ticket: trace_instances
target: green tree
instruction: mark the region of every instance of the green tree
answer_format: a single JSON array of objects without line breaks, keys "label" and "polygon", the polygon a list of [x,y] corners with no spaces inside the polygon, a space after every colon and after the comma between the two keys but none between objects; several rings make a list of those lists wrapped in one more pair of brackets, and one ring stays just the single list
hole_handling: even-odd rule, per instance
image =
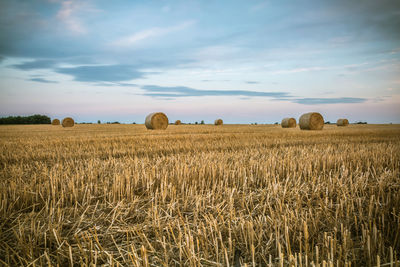
[{"label": "green tree", "polygon": [[0,119],[0,124],[51,124],[51,120],[50,117],[44,115],[36,114],[35,115],[29,116],[12,116],[1,118]]}]

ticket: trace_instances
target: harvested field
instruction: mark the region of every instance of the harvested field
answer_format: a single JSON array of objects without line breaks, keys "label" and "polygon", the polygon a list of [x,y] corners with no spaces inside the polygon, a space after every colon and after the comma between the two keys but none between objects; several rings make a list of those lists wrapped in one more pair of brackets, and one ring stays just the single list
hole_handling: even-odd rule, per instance
[{"label": "harvested field", "polygon": [[256,127],[245,125],[225,125],[219,128],[212,125],[185,125],[170,127],[164,131],[147,131],[145,125],[85,125],[79,124],[69,130],[49,125],[25,126],[0,126],[0,263],[12,266],[71,265],[174,266],[225,266],[234,264],[235,252],[242,263],[252,266],[280,265],[321,264],[326,263],[357,266],[384,264],[400,259],[400,125],[350,125],[344,128],[326,124],[323,131],[287,131],[279,125],[260,125]]}]

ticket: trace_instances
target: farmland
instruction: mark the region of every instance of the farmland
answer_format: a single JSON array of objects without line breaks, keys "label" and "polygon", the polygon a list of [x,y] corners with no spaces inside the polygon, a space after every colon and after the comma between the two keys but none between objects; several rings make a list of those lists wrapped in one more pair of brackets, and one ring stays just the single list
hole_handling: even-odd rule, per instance
[{"label": "farmland", "polygon": [[293,129],[283,129],[277,125],[169,125],[166,131],[149,131],[142,125],[76,125],[69,129],[48,125],[24,126],[0,126],[0,262],[4,265],[43,265],[172,266],[231,266],[238,262],[252,266],[306,266],[327,264],[345,266],[370,266],[394,262],[400,258],[400,125],[351,125],[345,128],[327,124],[322,131],[300,131],[298,127]]}]

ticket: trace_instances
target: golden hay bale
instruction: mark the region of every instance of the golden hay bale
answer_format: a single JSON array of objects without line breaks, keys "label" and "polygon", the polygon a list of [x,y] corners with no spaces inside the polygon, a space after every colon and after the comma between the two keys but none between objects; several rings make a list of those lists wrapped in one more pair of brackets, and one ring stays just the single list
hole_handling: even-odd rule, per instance
[{"label": "golden hay bale", "polygon": [[223,120],[222,119],[218,119],[216,120],[215,120],[214,124],[218,126],[218,125],[222,125],[223,124]]},{"label": "golden hay bale", "polygon": [[315,112],[311,112],[302,115],[299,120],[300,129],[305,130],[322,130],[322,129],[324,126],[324,121],[323,116],[319,113]]},{"label": "golden hay bale", "polygon": [[347,126],[349,125],[349,121],[346,119],[338,119],[336,124],[338,125],[336,126]]},{"label": "golden hay bale", "polygon": [[295,128],[296,126],[296,120],[293,118],[284,118],[281,123],[282,128]]},{"label": "golden hay bale", "polygon": [[180,120],[176,120],[175,123],[175,125],[180,125],[181,123],[181,121]]},{"label": "golden hay bale", "polygon": [[145,121],[145,125],[147,129],[160,130],[165,130],[168,126],[169,122],[167,117],[164,113],[160,112],[155,112],[157,113],[152,113],[147,116]]},{"label": "golden hay bale", "polygon": [[54,125],[60,125],[60,120],[58,119],[53,119],[51,124]]},{"label": "golden hay bale", "polygon": [[73,127],[74,125],[74,120],[72,118],[68,117],[67,117],[63,119],[62,122],[62,126],[65,127]]}]

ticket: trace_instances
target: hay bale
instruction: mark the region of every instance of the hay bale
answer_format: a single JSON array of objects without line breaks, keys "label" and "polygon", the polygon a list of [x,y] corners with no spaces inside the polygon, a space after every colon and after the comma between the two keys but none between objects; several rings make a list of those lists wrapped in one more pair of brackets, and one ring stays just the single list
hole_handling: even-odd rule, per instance
[{"label": "hay bale", "polygon": [[338,125],[336,126],[347,126],[349,125],[349,121],[346,119],[338,119],[336,124]]},{"label": "hay bale", "polygon": [[74,120],[72,118],[68,117],[67,117],[63,119],[62,122],[62,126],[65,127],[73,127],[74,125]]},{"label": "hay bale", "polygon": [[324,126],[324,121],[323,116],[319,113],[315,112],[311,112],[302,115],[299,120],[300,129],[305,130],[322,130],[323,126]]},{"label": "hay bale", "polygon": [[223,124],[223,120],[222,119],[218,119],[216,120],[215,120],[214,124],[218,126],[218,125],[222,125]]},{"label": "hay bale", "polygon": [[51,124],[54,125],[60,125],[60,120],[58,119],[53,119]]},{"label": "hay bale", "polygon": [[160,112],[155,112],[157,113],[152,113],[147,116],[145,121],[145,125],[147,129],[160,130],[165,130],[168,126],[169,122],[167,117],[164,113]]},{"label": "hay bale", "polygon": [[181,125],[181,121],[180,120],[176,120],[174,124],[177,125]]},{"label": "hay bale", "polygon": [[296,126],[296,120],[293,118],[284,118],[281,123],[282,128],[295,128]]}]

